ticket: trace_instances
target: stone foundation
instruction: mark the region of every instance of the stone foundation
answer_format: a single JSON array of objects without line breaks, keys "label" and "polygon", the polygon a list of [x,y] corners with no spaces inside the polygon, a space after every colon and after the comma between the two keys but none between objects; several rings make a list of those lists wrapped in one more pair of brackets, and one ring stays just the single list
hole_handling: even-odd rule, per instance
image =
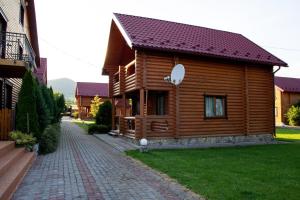
[{"label": "stone foundation", "polygon": [[[171,138],[148,138],[148,148],[154,148],[152,149],[163,148],[197,148],[195,147],[202,148],[214,147],[237,146],[255,145],[262,144],[276,144],[276,140],[274,139],[272,134],[260,134],[256,135],[251,135],[229,136],[207,136],[203,137],[181,138],[177,139]],[[135,139],[127,138],[125,139],[139,145],[139,140]]]}]

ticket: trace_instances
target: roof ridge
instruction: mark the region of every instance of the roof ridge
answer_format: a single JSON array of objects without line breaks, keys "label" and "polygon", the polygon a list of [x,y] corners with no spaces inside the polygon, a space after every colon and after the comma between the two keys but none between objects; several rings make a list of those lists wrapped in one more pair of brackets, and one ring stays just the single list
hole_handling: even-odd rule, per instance
[{"label": "roof ridge", "polygon": [[165,22],[177,24],[182,25],[188,26],[192,26],[197,28],[201,28],[210,30],[223,32],[228,33],[239,35],[243,35],[242,34],[230,31],[228,31],[217,29],[207,27],[191,24],[181,22],[177,22],[173,21],[160,19],[148,17],[132,15],[119,13],[113,13],[115,16],[120,15],[128,16],[133,17],[142,18],[147,19],[160,21]]}]

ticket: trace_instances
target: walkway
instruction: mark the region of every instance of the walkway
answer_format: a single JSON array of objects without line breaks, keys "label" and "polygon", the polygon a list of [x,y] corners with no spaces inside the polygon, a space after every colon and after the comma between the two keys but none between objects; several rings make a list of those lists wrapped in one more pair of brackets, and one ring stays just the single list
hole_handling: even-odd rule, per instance
[{"label": "walkway", "polygon": [[102,199],[121,200],[134,199],[138,200],[163,199],[198,199],[192,193],[184,190],[185,189],[176,183],[168,181],[167,179],[150,169],[138,163],[127,157],[121,152],[93,136],[84,134],[83,130],[76,125],[67,120],[63,120],[62,125],[62,131],[60,143],[56,152],[45,156],[39,156],[35,162],[15,194],[14,199],[81,199]]}]

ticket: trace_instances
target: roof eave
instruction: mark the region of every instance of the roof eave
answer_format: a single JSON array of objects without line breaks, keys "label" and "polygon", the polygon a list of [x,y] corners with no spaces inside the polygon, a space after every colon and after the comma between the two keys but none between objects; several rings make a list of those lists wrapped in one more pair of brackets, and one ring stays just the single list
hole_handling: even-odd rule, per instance
[{"label": "roof eave", "polygon": [[282,61],[283,62],[272,62],[260,61],[256,61],[249,59],[237,58],[231,57],[224,55],[225,56],[220,55],[216,55],[202,52],[203,53],[198,52],[188,51],[176,49],[166,48],[155,47],[145,46],[133,43],[132,48],[141,49],[155,50],[158,51],[167,52],[180,53],[192,55],[197,55],[209,57],[214,58],[227,59],[232,60],[236,60],[244,62],[247,62],[251,63],[268,65],[275,66],[288,67],[288,64]]},{"label": "roof eave", "polygon": [[133,45],[132,42],[132,41],[129,35],[122,25],[118,18],[116,13],[113,13],[113,20],[117,26],[117,27],[121,33],[127,44],[131,49]]}]

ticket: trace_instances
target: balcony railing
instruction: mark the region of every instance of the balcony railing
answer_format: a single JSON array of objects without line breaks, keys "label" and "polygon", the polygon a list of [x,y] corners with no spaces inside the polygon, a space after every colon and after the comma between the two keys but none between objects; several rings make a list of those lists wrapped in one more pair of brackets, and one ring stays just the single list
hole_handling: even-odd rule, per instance
[{"label": "balcony railing", "polygon": [[1,59],[7,59],[24,61],[29,63],[30,67],[36,67],[35,58],[35,54],[26,35],[25,34],[8,32],[0,32],[0,55]]}]

